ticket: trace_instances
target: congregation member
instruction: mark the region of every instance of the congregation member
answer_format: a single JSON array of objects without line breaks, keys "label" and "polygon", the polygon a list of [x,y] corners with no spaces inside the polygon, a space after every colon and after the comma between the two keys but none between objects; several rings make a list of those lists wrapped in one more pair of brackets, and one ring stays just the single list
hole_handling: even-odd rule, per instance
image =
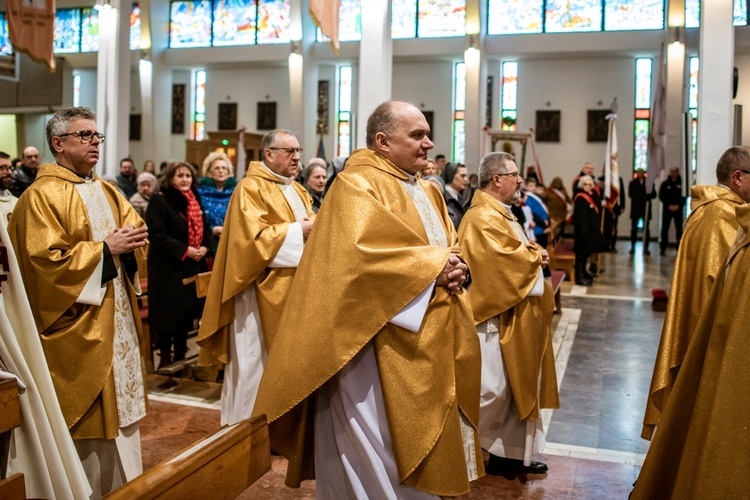
[{"label": "congregation member", "polygon": [[669,234],[669,229],[672,221],[674,221],[677,248],[679,248],[680,241],[683,233],[683,214],[685,202],[685,197],[682,193],[682,181],[678,167],[671,167],[667,178],[661,185],[659,189],[659,199],[662,203],[662,223],[660,243],[660,255],[665,255],[668,246]]},{"label": "congregation member", "polygon": [[149,302],[149,327],[156,333],[160,359],[157,370],[185,359],[188,349],[187,344],[188,334],[194,327],[194,322],[202,314],[202,303],[197,297],[195,283],[184,285],[183,280],[208,270],[207,258],[209,254],[210,231],[202,209],[197,189],[197,181],[194,166],[182,161],[172,161],[167,166],[160,192],[151,197],[146,214],[146,221],[149,228],[150,242],[148,254]]},{"label": "congregation member", "polygon": [[0,151],[0,215],[7,224],[9,220],[12,212],[17,202],[18,198],[10,192],[10,187],[12,183],[12,177],[13,169],[10,157],[7,153]]},{"label": "congregation member", "polygon": [[366,149],[355,150],[329,193],[317,219],[290,290],[285,309],[268,358],[254,413],[268,415],[271,446],[289,459],[286,484],[295,487],[303,480],[315,478],[318,498],[431,498],[463,495],[470,491],[470,481],[483,475],[482,455],[476,431],[479,406],[481,356],[465,286],[468,270],[456,248],[456,236],[440,192],[417,177],[433,145],[429,138],[429,126],[419,108],[405,102],[391,101],[380,104],[367,120]]},{"label": "congregation member", "polygon": [[706,306],[711,288],[723,271],[723,265],[737,233],[735,210],[739,205],[750,202],[750,158],[750,147],[736,146],[725,151],[717,162],[716,171],[717,185],[695,185],[691,190],[691,211],[677,254],[670,289],[670,293],[647,401],[642,433],[644,439],[650,440],[664,410],[700,317]]},{"label": "congregation member", "polygon": [[140,290],[135,253],[145,250],[147,231],[142,220],[130,204],[109,184],[101,181],[94,173],[104,135],[98,132],[94,114],[89,108],[73,107],[58,110],[46,125],[47,143],[56,163],[42,165],[34,182],[19,200],[10,222],[9,233],[15,249],[36,325],[60,406],[92,489],[92,498],[98,498],[142,473],[139,422],[146,414],[146,402],[139,345],[140,318],[134,293]]},{"label": "congregation member", "polygon": [[313,224],[313,215],[310,197],[302,186],[293,180],[298,169],[301,147],[292,131],[277,129],[265,135],[261,143],[262,162],[251,162],[247,174],[238,184],[229,205],[210,281],[198,337],[200,347],[199,364],[203,366],[225,367],[221,399],[221,424],[233,424],[251,416],[267,353],[279,331],[279,319],[284,309],[291,284]]},{"label": "congregation member", "polygon": [[579,178],[577,189],[579,193],[575,194],[574,203],[573,221],[574,229],[575,275],[575,284],[590,287],[593,283],[593,275],[586,270],[586,263],[591,257],[601,251],[603,244],[600,226],[600,204],[598,196],[596,196],[594,180],[588,174]]},{"label": "congregation member", "polygon": [[435,171],[435,175],[442,175],[442,173],[445,168],[447,163],[447,159],[445,155],[441,154],[437,154],[434,159]]},{"label": "congregation member", "polygon": [[144,218],[151,197],[158,185],[156,177],[152,174],[148,172],[139,173],[137,180],[138,192],[132,196],[129,200],[140,216]]},{"label": "congregation member", "polygon": [[421,177],[424,178],[431,176],[437,176],[437,169],[433,160],[429,158],[427,160],[427,164],[421,171]]},{"label": "congregation member", "polygon": [[27,146],[24,150],[21,158],[22,162],[20,166],[13,171],[12,181],[9,189],[14,196],[19,197],[33,183],[36,178],[41,159],[39,150],[35,147],[31,146]]},{"label": "congregation member", "polygon": [[117,186],[119,187],[126,199],[130,199],[137,191],[137,171],[135,168],[133,160],[130,157],[120,160],[120,172],[115,178]]},{"label": "congregation member", "polygon": [[224,221],[230,199],[237,183],[234,173],[234,167],[225,153],[221,152],[211,152],[204,160],[201,171],[201,177],[198,183],[197,191],[200,196],[201,202],[209,227],[211,238],[209,248],[214,255],[217,250],[219,240],[223,230]]},{"label": "congregation member", "polygon": [[[750,304],[747,288],[750,265],[750,204],[735,205],[735,211],[739,230],[726,259],[721,266],[687,350],[686,355],[631,496],[633,500],[663,498],[686,499],[725,499],[746,498],[750,489],[750,461],[747,456],[750,445],[750,415],[747,410],[750,405],[750,372],[747,368],[747,360],[750,354],[747,332]],[[750,189],[750,179],[743,182],[743,191]],[[750,175],[741,171],[736,172],[743,177]]]},{"label": "congregation member", "polygon": [[592,163],[587,161],[582,167],[579,173],[573,180],[572,188],[572,192],[573,198],[581,190],[579,180],[584,176],[588,176],[594,179],[594,167]]},{"label": "congregation member", "polygon": [[631,207],[630,212],[631,225],[630,242],[631,243],[630,254],[634,254],[637,237],[639,221],[643,223],[644,239],[643,251],[644,255],[650,255],[649,245],[650,241],[650,222],[652,215],[652,209],[651,202],[656,196],[656,192],[653,186],[650,191],[647,191],[646,184],[645,172],[642,168],[635,171],[635,178],[629,183],[628,190],[628,195]]},{"label": "congregation member", "polygon": [[447,206],[448,212],[455,229],[458,228],[462,217],[465,210],[463,201],[462,194],[467,188],[468,184],[468,175],[465,165],[460,163],[448,162],[440,175],[443,179],[445,184],[444,197]]},{"label": "congregation member", "polygon": [[545,443],[540,414],[541,408],[559,408],[559,402],[550,329],[550,323],[554,305],[552,288],[543,277],[542,269],[547,266],[549,257],[546,250],[528,241],[520,225],[510,211],[510,205],[519,192],[521,181],[514,158],[509,153],[489,153],[482,159],[479,169],[480,187],[462,221],[458,235],[462,254],[472,272],[472,284],[469,294],[482,353],[481,395],[479,417],[479,430],[481,446],[490,453],[486,473],[497,475],[512,473],[545,473],[548,469],[546,464],[531,460],[531,456],[540,452]]},{"label": "congregation member", "polygon": [[327,175],[327,166],[325,161],[320,158],[315,158],[308,163],[304,171],[304,186],[312,200],[312,210],[317,215],[325,195],[325,190]]},{"label": "congregation member", "polygon": [[547,190],[547,195],[544,200],[548,209],[549,215],[553,223],[563,223],[572,215],[573,205],[572,201],[564,185],[561,177],[554,177]]},{"label": "congregation member", "polygon": [[548,244],[548,235],[551,224],[549,213],[543,198],[538,193],[543,192],[544,186],[539,184],[533,177],[526,179],[525,183],[526,191],[526,206],[528,206],[534,221],[534,225],[533,232],[535,241],[543,248],[546,248]]}]

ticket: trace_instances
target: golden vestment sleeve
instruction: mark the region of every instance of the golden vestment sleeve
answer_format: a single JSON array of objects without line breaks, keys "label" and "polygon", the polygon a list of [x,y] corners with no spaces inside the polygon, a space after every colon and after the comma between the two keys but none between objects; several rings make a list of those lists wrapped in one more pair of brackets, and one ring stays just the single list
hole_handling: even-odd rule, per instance
[{"label": "golden vestment sleeve", "polygon": [[[93,242],[86,207],[74,185],[84,181],[70,171],[57,165],[45,164],[40,169],[36,180],[20,199],[9,225],[9,233],[14,245],[32,310],[64,417],[75,438],[92,437],[114,438],[119,431],[112,373],[114,330],[114,290],[111,282],[106,284],[106,293],[100,307],[75,302],[85,284],[102,258],[103,242]],[[132,206],[107,183],[101,182],[102,189],[110,205],[117,227],[129,224],[138,227],[145,224]],[[133,318],[139,333],[141,326],[135,295],[132,284],[128,289]]]},{"label": "golden vestment sleeve", "polygon": [[[512,225],[515,220],[500,203],[482,190],[478,190],[473,197],[471,207],[465,214],[459,229],[459,242],[465,259],[472,271],[472,283],[469,294],[474,314],[474,323],[478,324],[498,315],[500,333],[499,337],[514,399],[521,419],[538,419],[540,407],[559,408],[559,400],[551,339],[550,324],[554,305],[551,287],[545,280],[543,296],[528,297],[541,269],[541,255],[537,246],[520,242]],[[538,393],[541,376],[542,390]]]},{"label": "golden vestment sleeve", "polygon": [[[419,213],[400,182],[409,178],[390,162],[370,150],[358,150],[350,157],[345,171],[338,176],[321,207],[291,288],[284,313],[261,382],[254,413],[268,415],[273,446],[290,460],[286,484],[297,487],[302,479],[312,478],[312,419],[315,403],[314,391],[331,378],[373,338],[395,458],[401,483],[440,495],[455,496],[469,491],[459,423],[459,410],[476,429],[479,401],[480,353],[466,292],[451,296],[445,288],[437,286],[419,332],[413,333],[387,322],[431,284],[444,267],[452,249],[429,245]],[[433,189],[424,189],[440,216],[449,242],[456,239],[441,196]]]},{"label": "golden vestment sleeve", "polygon": [[[198,363],[205,366],[226,364],[229,360],[228,353],[229,344],[228,329],[234,317],[234,297],[255,282],[260,313],[265,335],[273,335],[285,302],[288,289],[295,272],[295,268],[268,268],[284,242],[290,224],[295,222],[295,216],[283,193],[277,186],[282,182],[258,162],[251,162],[247,175],[238,183],[230,200],[222,234],[220,238],[197,341],[201,348]],[[293,186],[304,202],[308,215],[312,217],[312,206],[310,196],[302,186],[293,181]],[[266,345],[270,347],[271,339],[266,337]]]},{"label": "golden vestment sleeve", "polygon": [[651,439],[654,430],[658,423],[699,319],[708,299],[710,291],[723,267],[727,255],[737,233],[737,222],[734,208],[743,203],[742,199],[729,189],[718,186],[694,186],[692,190],[692,212],[689,218],[679,247],[674,269],[667,308],[647,402],[642,433],[643,439]]},{"label": "golden vestment sleeve", "polygon": [[736,242],[719,274],[692,338],[686,355],[634,489],[632,499],[671,498],[679,499],[734,498],[748,498],[750,477],[750,412],[750,372],[747,368],[747,360],[750,355],[747,326],[750,321],[750,303],[747,292],[750,275],[750,205],[737,205],[736,210],[740,231]]}]

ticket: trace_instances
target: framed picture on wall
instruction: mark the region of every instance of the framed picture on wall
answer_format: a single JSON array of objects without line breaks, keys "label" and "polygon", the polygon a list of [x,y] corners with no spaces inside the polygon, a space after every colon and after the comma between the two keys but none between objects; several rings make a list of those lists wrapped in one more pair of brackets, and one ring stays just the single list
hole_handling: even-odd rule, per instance
[{"label": "framed picture on wall", "polygon": [[608,137],[608,121],[605,117],[612,112],[608,109],[601,110],[587,110],[587,142],[606,142]]},{"label": "framed picture on wall", "polygon": [[218,130],[237,130],[237,103],[227,103],[218,103]]},{"label": "framed picture on wall", "polygon": [[173,84],[172,97],[172,106],[171,129],[171,134],[185,134],[185,100],[186,84]]},{"label": "framed picture on wall", "polygon": [[257,107],[257,130],[272,130],[276,128],[276,102],[258,102]]},{"label": "framed picture on wall", "polygon": [[558,110],[536,110],[536,125],[535,129],[537,142],[560,142],[560,132],[561,112]]},{"label": "framed picture on wall", "polygon": [[129,141],[141,141],[141,122],[142,114],[129,114]]}]

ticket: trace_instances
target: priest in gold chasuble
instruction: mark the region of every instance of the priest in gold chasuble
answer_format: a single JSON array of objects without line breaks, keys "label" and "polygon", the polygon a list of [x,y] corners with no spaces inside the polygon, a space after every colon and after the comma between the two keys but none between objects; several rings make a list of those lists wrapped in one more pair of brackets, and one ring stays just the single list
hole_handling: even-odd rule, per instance
[{"label": "priest in gold chasuble", "polygon": [[31,307],[61,409],[96,497],[103,495],[142,472],[138,421],[146,415],[146,402],[139,346],[140,319],[135,296],[140,292],[135,254],[145,251],[147,233],[143,221],[127,200],[108,183],[102,181],[92,172],[99,159],[99,146],[105,137],[98,131],[91,109],[75,107],[57,111],[46,125],[47,141],[57,163],[42,165],[34,182],[20,199],[10,221],[9,233],[15,249]]},{"label": "priest in gold chasuble", "polygon": [[289,131],[278,129],[265,135],[261,144],[263,162],[251,162],[246,178],[240,181],[231,197],[212,273],[198,337],[200,348],[199,365],[225,367],[221,404],[221,423],[230,425],[250,417],[268,351],[278,327],[278,320],[284,308],[289,288],[313,222],[312,202],[306,190],[293,180],[298,168],[301,149],[297,138]]},{"label": "priest in gold chasuble", "polygon": [[750,180],[750,147],[736,146],[727,150],[718,161],[716,171],[718,184],[694,186],[692,190],[691,212],[679,247],[670,289],[668,304],[648,397],[641,437],[650,440],[666,404],[699,318],[705,307],[710,291],[720,272],[737,231],[737,223],[734,211],[737,206],[750,200],[747,184]]},{"label": "priest in gold chasuble", "polygon": [[467,295],[463,287],[467,274],[441,192],[415,177],[427,163],[427,153],[433,146],[425,118],[416,106],[393,100],[379,105],[367,121],[367,149],[355,151],[327,194],[296,273],[262,379],[254,412],[266,414],[270,423],[271,446],[289,459],[286,483],[295,488],[302,480],[315,478],[320,498],[428,498],[463,495],[470,490],[469,482],[483,474],[482,456],[476,432],[479,404],[480,353]]},{"label": "priest in gold chasuble", "polygon": [[[748,498],[750,486],[750,372],[747,368],[750,351],[748,328],[750,321],[750,296],[747,291],[750,284],[750,205],[742,204],[735,207],[739,229],[736,240],[718,274],[691,340],[683,362],[632,494],[632,499],[727,499]],[[744,181],[750,186],[750,178]]]},{"label": "priest in gold chasuble", "polygon": [[479,169],[480,189],[476,192],[459,228],[459,242],[463,256],[472,271],[472,284],[469,293],[482,351],[482,374],[479,431],[481,444],[491,455],[486,471],[491,474],[515,473],[544,473],[548,469],[545,464],[530,459],[544,447],[544,436],[540,416],[540,408],[558,408],[559,403],[550,329],[553,301],[552,289],[542,275],[542,267],[547,265],[548,256],[546,250],[529,243],[522,228],[510,211],[510,205],[517,195],[522,181],[513,157],[506,153],[490,153],[482,159]]}]

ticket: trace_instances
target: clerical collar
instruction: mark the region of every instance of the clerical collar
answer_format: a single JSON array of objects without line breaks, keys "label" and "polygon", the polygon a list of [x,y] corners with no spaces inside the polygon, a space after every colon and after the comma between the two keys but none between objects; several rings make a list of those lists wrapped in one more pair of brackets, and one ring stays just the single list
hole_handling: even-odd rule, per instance
[{"label": "clerical collar", "polygon": [[407,182],[410,184],[416,184],[418,178],[416,174],[411,174],[408,172],[404,170],[399,168],[408,178]]},{"label": "clerical collar", "polygon": [[263,162],[261,162],[262,166],[264,167],[272,174],[277,178],[287,185],[291,184],[291,183],[293,179],[289,177],[282,176],[275,172]]},{"label": "clerical collar", "polygon": [[69,170],[77,176],[85,181],[92,181],[94,177],[94,173],[93,168],[88,174],[84,175],[80,174],[74,170],[71,169],[65,166],[60,164],[56,161],[55,160],[55,164]]}]

